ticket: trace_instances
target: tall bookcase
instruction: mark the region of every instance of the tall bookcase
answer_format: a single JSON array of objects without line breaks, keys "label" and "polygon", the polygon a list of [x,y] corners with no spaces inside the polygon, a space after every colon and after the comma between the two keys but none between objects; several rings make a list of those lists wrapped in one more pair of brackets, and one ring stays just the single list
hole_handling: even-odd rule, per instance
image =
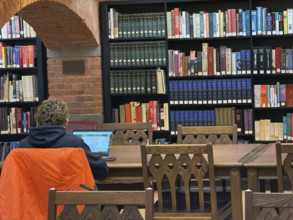
[{"label": "tall bookcase", "polygon": [[[10,62],[17,63],[17,59],[15,53],[15,45],[20,48],[23,46],[33,45],[33,66],[28,64],[28,67],[24,67],[20,64],[17,66],[12,64],[8,67],[0,68],[0,75],[7,84],[1,84],[1,90],[4,94],[0,103],[0,107],[7,108],[6,113],[10,112],[12,108],[16,108],[21,109],[20,116],[20,120],[23,120],[22,112],[29,112],[30,122],[29,127],[35,126],[33,118],[34,109],[45,99],[48,97],[47,65],[46,49],[40,38],[36,37],[5,38],[1,37],[0,42],[6,48],[1,51],[6,51],[0,54],[8,52],[7,46],[13,48],[12,54],[6,54],[7,61],[11,58]],[[28,135],[28,131],[24,132],[23,127],[14,132],[3,130],[0,133],[0,143],[20,141],[20,140]],[[33,86],[32,90],[37,97],[30,100],[19,97],[20,93],[16,90],[23,86],[21,81],[25,78],[24,76],[31,76],[30,79],[34,79],[33,83],[29,82],[29,77],[26,79],[29,86]],[[6,85],[10,85],[14,88],[11,93],[11,89],[7,89]],[[5,93],[10,90],[9,98],[5,97]],[[1,123],[8,122],[3,118]],[[7,128],[5,123],[1,128]],[[20,126],[23,126],[22,121],[20,121]],[[1,61],[3,64],[3,57],[1,57]],[[2,117],[5,117],[4,114],[2,111]],[[20,81],[17,84],[16,81]],[[10,128],[11,124],[8,125]]]},{"label": "tall bookcase", "polygon": [[[283,123],[283,116],[289,117],[289,113],[293,113],[293,108],[276,104],[280,96],[276,93],[274,98],[273,94],[279,84],[293,84],[292,65],[292,50],[287,52],[291,64],[284,65],[280,74],[273,72],[272,62],[266,65],[267,58],[272,61],[276,46],[288,49],[292,48],[292,33],[283,34],[273,33],[269,35],[266,29],[261,29],[266,32],[252,34],[257,21],[252,15],[252,11],[259,13],[260,7],[266,9],[261,11],[261,15],[264,19],[260,24],[267,28],[271,23],[272,16],[283,16],[274,12],[282,12],[293,7],[293,3],[288,0],[240,0],[232,1],[206,0],[202,1],[188,0],[181,1],[169,0],[155,1],[105,2],[100,4],[100,18],[102,53],[103,90],[104,94],[104,122],[112,122],[113,114],[112,109],[131,101],[138,101],[145,102],[154,99],[169,103],[169,117],[170,131],[161,133],[171,141],[175,141],[176,128],[178,124],[190,125],[187,119],[193,117],[197,114],[207,114],[208,119],[218,116],[213,122],[203,122],[210,125],[222,123],[227,123],[227,114],[233,115],[235,122],[242,126],[242,130],[238,132],[238,138],[254,142],[260,141],[264,142],[277,141],[272,138],[268,138],[262,135],[272,135],[272,130],[265,132],[258,127],[265,118],[270,121],[270,128],[274,122]],[[129,70],[139,68],[144,70],[145,66],[132,66],[114,67],[110,65],[111,44],[120,42],[129,43],[137,41],[166,41],[167,66],[161,66],[165,71],[166,77],[167,93],[163,95],[151,94],[111,94],[111,70],[124,70],[123,74]],[[148,14],[152,17],[153,13],[164,13],[166,36],[158,39],[151,37],[136,38],[130,37],[126,38],[120,37],[112,39],[109,25],[117,26],[115,19],[111,22],[111,14],[113,9],[120,14],[129,14],[135,17],[129,21],[135,20],[137,14],[143,15]],[[230,62],[235,63],[229,66],[237,72],[228,73],[226,68],[224,75],[220,67],[220,59],[214,62],[215,66],[211,74],[207,68],[205,74],[191,74],[187,71],[190,66],[186,67],[184,76],[173,73],[174,62],[175,58],[174,51],[183,53],[191,59],[191,51],[202,52],[201,56],[203,56],[204,47],[212,47],[212,52],[204,56],[208,57],[212,56],[218,58],[214,53],[220,53],[223,46],[236,53],[230,53]],[[190,23],[193,13],[199,14],[199,19],[202,14],[207,13],[212,14],[219,13],[220,9],[226,19],[223,30],[232,34],[221,36],[220,27],[212,29],[217,26],[213,23],[207,31],[204,25],[194,29]],[[177,29],[181,37],[170,37],[170,25],[176,25],[168,23],[170,18],[175,18],[178,11],[180,15],[187,13],[192,16],[186,26],[191,28]],[[255,85],[275,85],[270,92],[262,93],[255,92]],[[259,108],[256,103],[257,95],[266,96],[266,100],[271,98],[271,105],[264,107],[264,102]],[[289,26],[293,21],[293,12],[286,17]],[[194,89],[203,84],[208,88],[204,92]],[[232,84],[231,91],[229,89],[224,93],[227,81]],[[233,100],[229,101],[229,97],[224,102],[223,95],[231,95]],[[238,68],[238,56],[242,63],[242,70]],[[278,124],[275,128],[282,132],[283,125]],[[179,20],[180,24],[186,24],[187,18]],[[201,31],[195,38],[193,31]],[[136,29],[135,25],[130,23],[130,29]],[[171,30],[171,35],[175,35],[175,29]],[[219,20],[210,17],[210,21],[215,19],[216,24]],[[211,33],[216,33],[210,37],[206,37]],[[189,96],[189,86],[192,90]],[[237,95],[234,101],[232,95]],[[209,102],[210,98],[216,102]],[[201,101],[203,96],[206,102]],[[243,25],[243,19],[247,24]],[[121,50],[127,50],[127,46]],[[259,137],[262,131],[261,140]],[[174,9],[179,9],[176,13]],[[240,30],[243,34],[239,34]]]}]

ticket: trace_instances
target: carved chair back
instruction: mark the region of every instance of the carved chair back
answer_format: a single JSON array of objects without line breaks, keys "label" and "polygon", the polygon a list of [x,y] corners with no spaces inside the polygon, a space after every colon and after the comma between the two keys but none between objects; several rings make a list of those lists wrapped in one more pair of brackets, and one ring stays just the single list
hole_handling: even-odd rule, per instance
[{"label": "carved chair back", "polygon": [[[77,220],[85,219],[106,220],[118,219],[121,220],[152,220],[153,218],[153,192],[151,188],[148,188],[144,191],[57,191],[53,188],[49,190],[48,215],[48,220],[68,220],[72,219]],[[56,215],[56,209],[57,205],[64,205],[64,208],[58,217]],[[137,207],[145,207],[145,215],[143,218]],[[80,212],[80,208],[75,205],[84,205],[83,209]]]},{"label": "carved chair back", "polygon": [[107,123],[99,124],[98,128],[101,129],[110,129],[114,131],[112,142],[113,145],[138,145],[142,143],[152,143],[153,134],[152,133],[152,126],[151,122],[146,122],[148,123]]},{"label": "carved chair back", "polygon": [[[147,145],[141,144],[141,154],[143,170],[144,186],[147,187],[152,186],[154,182],[156,182],[158,195],[158,212],[164,212],[164,216],[170,207],[172,213],[181,212],[186,212],[178,215],[178,220],[180,215],[187,216],[184,214],[192,214],[192,217],[199,216],[203,216],[207,217],[209,215],[216,219],[217,207],[217,203],[215,187],[214,166],[212,144],[179,144],[157,145]],[[203,180],[208,177],[210,185],[209,212],[206,208],[206,200],[203,189]],[[180,198],[176,198],[180,195],[176,191],[176,180],[179,176],[184,184],[184,192]],[[194,181],[196,180],[198,184],[198,193],[195,195],[190,194],[190,180]],[[169,186],[169,198],[164,195],[166,195],[162,186],[167,178]]]},{"label": "carved chair back", "polygon": [[[182,126],[180,125],[178,126],[177,141],[178,144],[205,144],[210,142],[214,144],[237,144],[237,125],[234,124],[233,126]],[[232,139],[230,137],[231,135]]]},{"label": "carved chair back", "polygon": [[[292,219],[293,213],[293,193],[273,193],[253,192],[250,190],[245,190],[245,220],[251,220],[255,219],[259,220],[268,219],[273,219],[277,220],[281,219],[286,220]],[[259,208],[261,212],[253,212],[253,208]],[[281,207],[282,211],[279,210]]]}]

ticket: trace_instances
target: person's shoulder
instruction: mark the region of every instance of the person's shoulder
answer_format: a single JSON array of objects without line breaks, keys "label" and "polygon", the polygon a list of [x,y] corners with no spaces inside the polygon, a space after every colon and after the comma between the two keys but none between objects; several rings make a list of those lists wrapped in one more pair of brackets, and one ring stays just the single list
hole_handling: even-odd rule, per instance
[{"label": "person's shoulder", "polygon": [[73,141],[83,142],[82,138],[79,137],[75,135],[71,134],[65,134],[64,138],[65,137],[67,139],[69,139]]}]

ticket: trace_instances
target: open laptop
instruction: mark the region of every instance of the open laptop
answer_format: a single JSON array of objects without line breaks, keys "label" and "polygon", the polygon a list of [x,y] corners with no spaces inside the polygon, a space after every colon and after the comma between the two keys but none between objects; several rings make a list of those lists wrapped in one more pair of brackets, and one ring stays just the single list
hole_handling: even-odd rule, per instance
[{"label": "open laptop", "polygon": [[113,130],[73,130],[72,134],[78,136],[84,140],[84,141],[89,147],[92,152],[103,157],[106,160],[115,160],[115,158],[111,157],[109,157],[110,149],[112,141]]}]

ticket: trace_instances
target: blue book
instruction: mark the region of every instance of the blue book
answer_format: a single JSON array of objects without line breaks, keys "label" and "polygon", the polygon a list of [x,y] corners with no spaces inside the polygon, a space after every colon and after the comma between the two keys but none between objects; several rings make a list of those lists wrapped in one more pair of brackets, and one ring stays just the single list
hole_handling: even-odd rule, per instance
[{"label": "blue book", "polygon": [[212,84],[212,80],[207,80],[207,89],[208,95],[207,100],[208,98],[208,104],[212,104],[213,103],[213,99]]},{"label": "blue book", "polygon": [[267,26],[267,35],[271,35],[272,33],[272,16],[271,12],[268,12],[266,18],[267,22],[266,20]]},{"label": "blue book", "polygon": [[169,81],[169,94],[170,104],[174,104],[174,81]]},{"label": "blue book", "polygon": [[205,26],[204,25],[204,11],[200,11],[199,14],[200,12],[200,38],[204,38],[205,37],[204,34],[204,30]]},{"label": "blue book", "polygon": [[250,10],[246,10],[245,12],[246,18],[245,16],[246,20],[246,36],[250,36],[251,35],[250,20]]},{"label": "blue book", "polygon": [[212,87],[213,95],[212,95],[213,97],[212,101],[213,99],[213,104],[217,104],[218,99],[217,92],[217,80],[212,80]]},{"label": "blue book", "polygon": [[215,37],[219,37],[219,31],[217,31],[217,27],[218,28],[216,23],[217,17],[217,13],[215,12],[213,12],[213,36]]},{"label": "blue book", "polygon": [[251,26],[252,30],[251,31],[252,35],[257,35],[257,14],[256,10],[252,10],[251,13]]},{"label": "blue book", "polygon": [[242,92],[241,93],[242,103],[247,103],[247,92],[246,79],[240,79],[241,81]]},{"label": "blue book", "polygon": [[186,37],[189,38],[190,38],[190,25],[189,14],[187,11],[185,14],[186,28]]},{"label": "blue book", "polygon": [[[237,103],[242,103],[242,88],[243,90],[242,86],[241,79],[234,80],[236,81],[237,98]],[[232,91],[233,89],[233,80],[232,82]]]},{"label": "blue book", "polygon": [[213,13],[208,13],[209,21],[209,25],[208,23],[209,27],[209,37],[214,37],[214,33],[213,32],[214,28],[213,28],[215,21],[213,21]]},{"label": "blue book", "polygon": [[207,113],[209,112],[205,111],[202,111],[202,122],[203,126],[208,126],[208,114]]},{"label": "blue book", "polygon": [[175,123],[176,125],[175,116],[175,111],[170,111],[170,127],[171,135],[175,135],[176,133],[176,126]]},{"label": "blue book", "polygon": [[196,104],[203,104],[202,91],[202,82],[203,81],[199,80],[197,82],[197,89],[198,93],[196,94],[198,94],[197,99],[198,99],[198,103]]},{"label": "blue book", "polygon": [[193,111],[189,111],[189,126],[194,126],[194,112]]},{"label": "blue book", "polygon": [[187,126],[185,124],[185,111],[179,111],[179,125],[183,126]]},{"label": "blue book", "polygon": [[188,104],[193,104],[193,86],[192,81],[187,81],[188,95]]},{"label": "blue book", "polygon": [[180,111],[175,111],[175,133],[176,135],[178,130],[177,129],[178,125],[180,125]]},{"label": "blue book", "polygon": [[222,96],[223,100],[223,104],[227,104],[228,102],[227,86],[227,81],[228,80],[224,79],[222,81],[222,93],[223,91]]},{"label": "blue book", "polygon": [[246,79],[246,93],[247,103],[252,103],[252,90],[251,83],[251,79]]},{"label": "blue book", "polygon": [[285,140],[289,139],[287,137],[287,117],[285,116],[283,116],[283,136],[284,140]]},{"label": "blue book", "polygon": [[232,99],[232,103],[237,103],[237,81],[238,80],[235,79],[231,80],[231,85]]},{"label": "blue book", "polygon": [[1,162],[5,160],[6,156],[7,156],[6,153],[7,150],[6,149],[8,146],[8,142],[4,142],[3,144],[3,148],[2,153]]},{"label": "blue book", "polygon": [[262,7],[256,7],[257,11],[257,35],[262,35]]},{"label": "blue book", "polygon": [[262,34],[265,35],[266,35],[267,31],[267,22],[266,24],[267,18],[266,20],[267,12],[267,8],[263,8],[262,11]]},{"label": "blue book", "polygon": [[203,126],[203,111],[198,111],[198,126]]},{"label": "blue book", "polygon": [[190,126],[189,112],[190,111],[183,111],[184,113],[184,126]]},{"label": "blue book", "polygon": [[205,111],[207,112],[207,126],[212,126],[211,119],[211,111],[209,110]]},{"label": "blue book", "polygon": [[289,73],[293,73],[293,64],[292,66],[293,53],[292,49],[289,49]]},{"label": "blue book", "polygon": [[274,12],[275,14],[275,30],[274,28],[272,34],[274,35],[279,34],[279,12]]},{"label": "blue book", "polygon": [[241,70],[242,70],[241,67],[241,52],[236,52],[236,68],[237,74],[241,74],[242,73]]},{"label": "blue book", "polygon": [[15,47],[15,66],[16,68],[20,68],[20,62],[21,58],[20,51],[20,46],[19,45],[15,45],[14,49]]},{"label": "blue book", "polygon": [[179,104],[179,81],[173,81],[173,89],[174,95],[173,93],[174,100],[174,104]]},{"label": "blue book", "polygon": [[178,94],[179,92],[179,103],[177,104],[184,104],[184,82],[182,81],[178,81],[178,85],[179,89]]},{"label": "blue book", "polygon": [[245,50],[241,50],[240,53],[240,55],[241,59],[240,57],[241,61],[241,72],[242,74],[246,74],[246,68],[247,70],[246,65],[246,61],[245,63],[246,57]]},{"label": "blue book", "polygon": [[199,126],[198,119],[198,111],[194,111],[193,114],[194,112],[194,126]]},{"label": "blue book", "polygon": [[251,59],[251,56],[250,49],[246,49],[245,51],[245,55],[246,67],[246,74],[251,74],[251,61],[250,63]]},{"label": "blue book", "polygon": [[202,80],[202,98],[203,104],[207,104],[208,97],[207,84],[207,80]]},{"label": "blue book", "polygon": [[243,10],[242,9],[238,9],[239,19],[239,35],[242,36],[243,36]]},{"label": "blue book", "polygon": [[232,101],[232,80],[228,79],[230,80],[227,80],[227,97],[228,103],[232,103],[233,99]]},{"label": "blue book", "polygon": [[198,85],[197,81],[193,80],[192,82],[193,90],[193,104],[198,104],[198,94],[197,83]]},{"label": "blue book", "polygon": [[209,111],[211,112],[211,126],[216,126],[215,115],[215,111],[213,110]]},{"label": "blue book", "polygon": [[193,37],[196,38],[198,37],[198,34],[196,30],[198,29],[196,28],[197,26],[196,13],[194,13],[192,14],[193,20]]},{"label": "blue book", "polygon": [[244,10],[242,13],[242,24],[243,36],[246,36],[247,32],[246,31],[247,24],[246,26],[246,13]]},{"label": "blue book", "polygon": [[27,112],[22,112],[22,122],[23,132],[24,134],[28,133],[28,123],[27,116]]},{"label": "blue book", "polygon": [[185,80],[181,82],[183,82],[183,104],[188,104],[189,98],[188,83],[188,82],[189,81]]},{"label": "blue book", "polygon": [[218,104],[222,104],[223,102],[223,91],[222,84],[222,80],[217,80],[217,102]]}]

